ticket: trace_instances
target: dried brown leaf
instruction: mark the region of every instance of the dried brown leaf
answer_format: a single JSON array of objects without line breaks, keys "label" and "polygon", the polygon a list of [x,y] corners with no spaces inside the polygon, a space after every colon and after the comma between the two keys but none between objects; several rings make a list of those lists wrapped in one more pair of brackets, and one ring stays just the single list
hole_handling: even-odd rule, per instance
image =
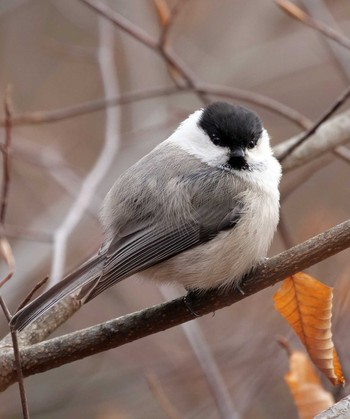
[{"label": "dried brown leaf", "polygon": [[274,296],[275,308],[287,321],[297,334],[307,350],[313,363],[319,368],[334,385],[340,384],[344,384],[344,379],[339,361],[333,344],[331,328],[332,304],[333,293],[331,288],[323,284],[314,278],[304,273],[299,273],[284,280],[281,287]]},{"label": "dried brown leaf", "polygon": [[314,418],[315,415],[328,408],[334,404],[333,396],[323,388],[321,382],[314,369],[307,355],[299,351],[292,351],[289,357],[290,370],[284,377],[292,395],[297,408],[300,419],[309,419]]}]

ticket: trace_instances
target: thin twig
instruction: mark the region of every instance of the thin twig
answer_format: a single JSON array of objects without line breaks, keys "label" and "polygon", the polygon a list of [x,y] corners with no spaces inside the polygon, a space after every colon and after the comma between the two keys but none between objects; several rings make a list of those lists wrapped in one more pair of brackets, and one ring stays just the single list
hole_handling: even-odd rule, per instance
[{"label": "thin twig", "polygon": [[42,286],[46,284],[49,278],[50,277],[46,276],[36,284],[28,294],[18,306],[15,312],[19,311],[22,308],[29,303],[36,291],[38,291]]},{"label": "thin twig", "polygon": [[[12,117],[10,107],[10,91],[8,87],[6,94],[4,106],[5,114],[5,141],[2,149],[1,150],[3,157],[3,176],[1,188],[0,223],[0,242],[1,252],[8,266],[8,273],[0,282],[0,289],[13,276],[15,268],[15,261],[11,247],[4,233],[4,229],[8,200],[8,196],[10,184],[10,158],[12,134]],[[23,374],[16,331],[10,327],[10,331],[13,347],[14,361],[19,389],[23,419],[29,419],[29,412],[27,400],[24,383]],[[0,305],[9,324],[11,318],[11,314],[3,298],[0,295]]]},{"label": "thin twig", "polygon": [[[64,220],[54,234],[54,254],[50,277],[53,283],[58,282],[62,277],[65,263],[67,239],[82,217],[96,193],[97,188],[112,164],[120,145],[119,138],[119,116],[108,107],[106,118],[106,129],[103,147],[93,167],[85,178],[80,189],[79,193],[68,212]],[[98,52],[98,60],[105,92],[106,100],[111,96],[116,96],[118,92],[118,85],[116,77],[117,72],[114,66],[114,58],[113,47],[114,37],[113,26],[107,20],[100,20],[100,44]]]},{"label": "thin twig", "polygon": [[[107,108],[131,103],[144,100],[175,94],[182,93],[182,89],[179,90],[176,86],[166,86],[135,92],[130,92],[118,97],[114,97],[102,98],[85,102],[70,106],[65,107],[50,111],[37,111],[25,113],[21,115],[13,116],[12,121],[13,126],[32,125],[57,122],[94,112],[106,109]],[[0,127],[5,125],[5,119],[0,120]]]},{"label": "thin twig", "polygon": [[165,392],[161,384],[153,372],[148,372],[145,374],[147,382],[152,393],[156,399],[166,415],[171,419],[180,419],[182,417],[178,411],[170,401]]},{"label": "thin twig", "polygon": [[[239,419],[240,415],[234,405],[231,396],[221,372],[205,338],[198,322],[191,322],[180,325],[192,350],[205,377],[219,413],[221,419]],[[179,296],[179,293],[175,290],[169,287],[160,287],[160,292],[167,300],[174,299]]]},{"label": "thin twig", "polygon": [[0,217],[0,224],[4,225],[7,207],[8,201],[8,197],[10,178],[10,161],[9,154],[11,150],[11,146],[12,134],[11,130],[12,128],[12,118],[10,109],[10,105],[9,88],[8,88],[6,93],[4,106],[5,114],[5,141],[1,150],[3,157],[3,177],[1,189],[1,194]]},{"label": "thin twig", "polygon": [[0,253],[3,257],[7,265],[8,269],[8,271],[5,277],[0,280],[0,288],[7,282],[11,279],[15,271],[15,261],[11,246],[7,239],[7,238],[4,233],[3,225],[1,223],[0,226]]},{"label": "thin twig", "polygon": [[[180,58],[167,48],[159,43],[151,39],[143,33],[141,37],[137,27],[122,17],[112,9],[99,2],[91,0],[80,0],[83,2],[93,8],[98,13],[105,18],[109,20],[118,27],[123,30],[143,44],[161,56],[167,66],[174,68],[184,79],[188,87],[195,93],[204,104],[208,103],[207,93],[211,94],[208,90],[209,85],[201,83],[191,71],[180,59]],[[282,105],[272,100],[270,98],[266,107],[280,114],[284,114],[289,115],[289,111],[285,112],[289,108],[285,106],[282,111]],[[233,94],[231,89],[231,95],[226,92],[226,87],[221,87],[221,97],[229,97]],[[255,94],[246,92],[247,101],[253,102]],[[300,115],[294,115],[290,119],[297,121],[300,125]],[[260,105],[264,102],[259,96],[258,101]],[[308,124],[302,119],[303,126],[304,128]],[[242,93],[245,91],[239,91],[236,88],[236,92]],[[175,87],[179,90],[179,85]]]},{"label": "thin twig", "polygon": [[[10,327],[10,334],[12,342],[13,347],[14,361],[15,369],[19,390],[20,395],[23,419],[29,419],[29,411],[26,394],[24,383],[23,370],[22,372],[21,357],[18,342],[17,335],[17,331]],[[11,314],[5,302],[0,295],[0,305],[9,324],[11,318]]]},{"label": "thin twig", "polygon": [[319,21],[311,17],[307,14],[301,9],[291,2],[287,0],[275,0],[276,4],[284,11],[288,14],[295,19],[316,30],[320,32],[327,37],[333,40],[343,46],[350,49],[350,39],[341,34],[330,27]]},{"label": "thin twig", "polygon": [[169,33],[173,25],[176,18],[181,11],[186,2],[190,1],[188,0],[178,0],[175,6],[171,9],[167,20],[163,23],[161,33],[159,39],[159,44],[164,47],[165,47],[168,41]]},{"label": "thin twig", "polygon": [[0,305],[2,309],[4,314],[7,321],[10,322],[11,318],[11,314],[6,304],[1,295],[0,296]]},{"label": "thin twig", "polygon": [[285,153],[279,157],[280,163],[293,152],[297,148],[302,144],[312,135],[316,132],[318,128],[334,114],[340,107],[350,96],[350,86],[348,86],[341,94],[336,100],[333,104],[319,119],[310,129],[303,133],[299,139],[285,151]]},{"label": "thin twig", "polygon": [[[184,0],[179,0],[177,4],[170,10],[170,9],[166,0],[153,0],[156,9],[159,22],[161,28],[161,32],[159,38],[159,47],[163,52],[168,45],[168,34],[171,27],[174,23],[175,16],[181,11]],[[168,64],[167,65],[168,72],[177,87],[184,86],[182,74],[178,72],[176,68]]]},{"label": "thin twig", "polygon": [[29,419],[30,417],[29,410],[26,393],[24,384],[24,380],[21,361],[21,357],[18,343],[17,332],[11,328],[10,329],[13,346],[13,350],[15,361],[16,370],[17,378],[19,389],[22,409],[23,419]]},{"label": "thin twig", "polygon": [[112,9],[101,2],[98,2],[90,0],[80,0],[97,13],[101,15],[115,25],[135,39],[152,50],[156,50],[159,46],[158,41],[154,39],[149,35],[138,27],[123,17]]},{"label": "thin twig", "polygon": [[[325,0],[320,0],[315,2],[314,0],[301,0],[301,2],[304,6],[310,17],[321,20],[325,24],[337,31],[340,34],[342,34],[338,23],[330,11],[328,6]],[[322,32],[318,32],[324,41],[331,53],[335,60],[337,66],[342,72],[345,77],[346,82],[349,82],[350,78],[350,62],[349,51],[344,47],[337,42],[327,37],[324,37]]]},{"label": "thin twig", "polygon": [[232,100],[238,100],[267,109],[293,122],[304,129],[309,129],[312,125],[312,121],[294,109],[278,101],[260,94],[241,89],[225,86],[221,86],[202,82],[197,85],[196,90],[202,93],[208,94]]},{"label": "thin twig", "polygon": [[[79,104],[50,111],[40,111],[30,112],[15,116],[13,116],[12,121],[13,126],[20,126],[41,124],[59,122],[63,120],[72,118],[108,108],[164,96],[179,94],[198,92],[236,101],[237,100],[246,102],[250,104],[265,108],[289,120],[304,129],[309,129],[312,124],[310,120],[297,111],[275,100],[265,96],[245,90],[226,86],[221,86],[200,82],[196,88],[177,86],[161,87],[135,92],[126,93],[119,97],[103,98],[85,102]],[[0,127],[4,125],[4,120],[0,120]]]},{"label": "thin twig", "polygon": [[8,200],[8,196],[10,184],[10,159],[9,155],[11,151],[12,133],[12,117],[10,107],[10,88],[8,87],[6,92],[4,104],[5,116],[5,140],[2,148],[1,149],[3,160],[3,173],[1,186],[0,205],[0,252],[6,262],[8,269],[8,273],[0,282],[0,288],[8,281],[12,278],[15,268],[15,261],[11,247],[4,232],[5,219],[6,215]]}]

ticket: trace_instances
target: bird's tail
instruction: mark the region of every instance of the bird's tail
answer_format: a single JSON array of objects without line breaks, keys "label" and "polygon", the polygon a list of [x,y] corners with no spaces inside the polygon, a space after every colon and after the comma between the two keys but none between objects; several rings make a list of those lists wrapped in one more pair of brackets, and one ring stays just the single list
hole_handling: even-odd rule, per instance
[{"label": "bird's tail", "polygon": [[28,325],[62,299],[66,296],[81,288],[83,286],[87,286],[100,277],[102,272],[105,259],[105,254],[99,254],[93,257],[67,276],[61,281],[45,292],[20,310],[12,317],[10,324],[13,328],[19,331],[23,330]]}]

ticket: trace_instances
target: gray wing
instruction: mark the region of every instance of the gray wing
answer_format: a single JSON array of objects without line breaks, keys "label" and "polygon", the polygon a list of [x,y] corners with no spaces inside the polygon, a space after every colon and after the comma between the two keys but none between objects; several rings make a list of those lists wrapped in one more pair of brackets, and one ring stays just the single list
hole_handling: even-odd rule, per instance
[{"label": "gray wing", "polygon": [[190,248],[208,241],[217,236],[219,232],[233,228],[239,220],[242,208],[238,203],[233,209],[225,206],[204,207],[197,210],[195,216],[189,221],[185,221],[176,228],[158,223],[154,220],[152,226],[144,227],[137,231],[133,227],[133,232],[126,236],[114,238],[107,251],[104,267],[100,277],[82,289],[80,296],[86,303],[111,286],[129,276],[150,267]]},{"label": "gray wing", "polygon": [[[179,150],[168,146],[162,146],[142,159],[120,177],[107,196],[107,205],[104,205],[107,236],[107,241],[102,247],[100,253],[21,310],[13,317],[11,323],[19,331],[68,294],[80,289],[80,296],[83,302],[87,302],[109,287],[129,276],[143,270],[213,238],[221,231],[234,228],[244,208],[239,203],[239,196],[242,189],[231,174],[214,168],[210,169],[197,159],[184,154],[185,165],[180,166],[178,157]],[[180,207],[173,207],[173,203],[182,204],[181,199],[172,199],[181,193],[192,211],[187,218]],[[168,207],[164,206],[165,201],[176,215],[182,214],[182,221],[177,220],[171,225],[169,221]],[[167,168],[160,177],[156,172],[160,166]],[[108,224],[108,220],[117,221],[118,225]],[[151,179],[156,180],[156,184],[150,183]]]}]

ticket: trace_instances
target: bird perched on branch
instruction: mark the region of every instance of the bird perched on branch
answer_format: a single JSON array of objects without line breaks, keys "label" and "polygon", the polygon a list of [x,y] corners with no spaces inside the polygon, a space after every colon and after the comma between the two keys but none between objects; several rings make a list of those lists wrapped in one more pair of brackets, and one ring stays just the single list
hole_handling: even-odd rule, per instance
[{"label": "bird perched on branch", "polygon": [[241,106],[215,102],[195,112],[182,122],[172,135],[161,143],[118,178],[104,200],[101,216],[105,237],[99,253],[15,314],[10,323],[16,330],[21,330],[68,294],[79,291],[77,298],[86,303],[113,285],[136,273],[141,273],[143,277],[166,283],[175,281],[185,286],[187,290],[204,290],[216,287],[228,288],[237,284],[267,253],[279,220],[279,192],[278,187],[281,175],[281,168],[270,147],[268,134],[256,113]]}]

